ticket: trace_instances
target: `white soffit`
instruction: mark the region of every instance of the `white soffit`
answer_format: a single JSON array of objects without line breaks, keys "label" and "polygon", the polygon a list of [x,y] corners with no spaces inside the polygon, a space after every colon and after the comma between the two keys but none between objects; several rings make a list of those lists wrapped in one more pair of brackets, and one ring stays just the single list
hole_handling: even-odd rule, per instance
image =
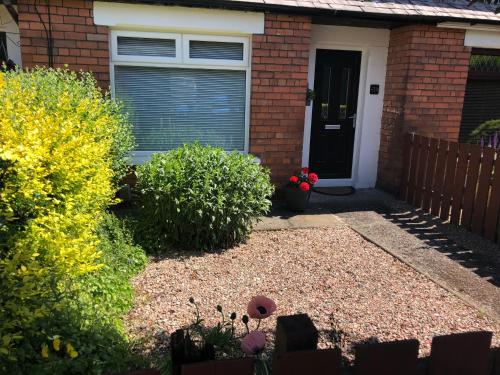
[{"label": "white soffit", "polygon": [[466,32],[464,44],[466,46],[480,48],[485,48],[500,49],[500,31],[493,32],[474,30],[467,30]]},{"label": "white soffit", "polygon": [[484,48],[500,49],[500,26],[496,25],[475,24],[473,25],[466,23],[450,22],[438,23],[438,27],[462,29],[466,30],[464,45],[469,47]]},{"label": "white soffit", "polygon": [[145,29],[168,30],[210,33],[239,34],[264,34],[264,13],[213,9],[193,8],[173,6],[166,6],[131,4],[94,1],[94,24],[125,29]]}]

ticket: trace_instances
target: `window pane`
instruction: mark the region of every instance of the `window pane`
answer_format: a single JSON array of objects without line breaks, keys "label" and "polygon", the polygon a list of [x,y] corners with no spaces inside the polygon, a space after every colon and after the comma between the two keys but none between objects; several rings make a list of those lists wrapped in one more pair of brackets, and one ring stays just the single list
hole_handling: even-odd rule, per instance
[{"label": "window pane", "polygon": [[139,151],[166,151],[194,141],[222,147],[227,150],[243,150],[245,135],[245,98],[246,72],[218,70],[144,67],[130,66],[115,66],[115,91],[117,98],[123,100],[131,116]]},{"label": "window pane", "polygon": [[0,32],[0,65],[2,62],[6,62],[8,58],[7,48],[7,44],[6,33],[4,32]]},{"label": "window pane", "polygon": [[118,55],[148,56],[172,57],[176,57],[175,40],[171,39],[143,38],[118,36],[117,39]]},{"label": "window pane", "polygon": [[190,58],[199,59],[209,59],[232,60],[243,60],[243,43],[214,42],[208,41],[196,41],[192,40],[194,41],[190,41],[190,47],[189,54]]}]

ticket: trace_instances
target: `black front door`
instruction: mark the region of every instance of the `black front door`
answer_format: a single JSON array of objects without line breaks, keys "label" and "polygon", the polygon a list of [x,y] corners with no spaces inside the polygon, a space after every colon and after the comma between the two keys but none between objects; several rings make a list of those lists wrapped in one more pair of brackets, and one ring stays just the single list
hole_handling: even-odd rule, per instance
[{"label": "black front door", "polygon": [[317,49],[314,90],[315,94],[313,108],[311,130],[309,166],[311,170],[317,172],[320,178],[329,179],[351,178],[356,120],[359,78],[360,72],[361,52],[357,51],[325,50]]}]

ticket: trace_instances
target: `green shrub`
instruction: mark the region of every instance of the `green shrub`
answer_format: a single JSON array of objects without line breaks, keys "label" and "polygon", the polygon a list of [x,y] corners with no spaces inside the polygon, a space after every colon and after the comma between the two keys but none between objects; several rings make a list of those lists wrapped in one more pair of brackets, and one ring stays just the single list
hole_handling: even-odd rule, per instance
[{"label": "green shrub", "polygon": [[483,123],[471,133],[471,141],[477,141],[481,139],[483,137],[484,141],[488,142],[489,137],[494,135],[495,132],[500,132],[500,119],[495,119],[497,120],[490,120]]},{"label": "green shrub", "polygon": [[98,315],[101,321],[108,319],[110,324],[119,327],[121,326],[121,316],[128,311],[131,306],[133,298],[133,290],[129,280],[145,267],[147,259],[142,248],[133,244],[132,234],[125,223],[111,214],[105,214],[97,232],[99,240],[98,250],[102,253],[100,260],[102,268],[85,276],[82,281],[82,287],[79,298],[79,302],[92,307],[92,311]]},{"label": "green shrub", "polygon": [[[133,344],[128,341],[123,333],[121,316],[131,307],[133,295],[130,279],[142,269],[146,262],[146,256],[140,247],[133,245],[131,233],[123,222],[111,214],[105,214],[97,232],[99,242],[98,249],[102,254],[100,261],[100,268],[82,277],[76,288],[66,295],[60,295],[63,299],[63,308],[52,310],[50,315],[34,320],[29,327],[23,327],[24,336],[17,350],[17,361],[9,362],[4,370],[9,373],[50,374],[105,374],[128,370],[137,367],[146,367],[148,363],[132,351]],[[67,354],[65,346],[69,341],[79,355],[72,359]],[[40,349],[44,346],[48,347],[48,358],[44,359],[40,354]],[[55,350],[53,343],[55,336],[61,341],[61,349]]]},{"label": "green shrub", "polygon": [[252,221],[269,210],[271,203],[269,199],[273,191],[268,172],[256,162],[254,156],[241,154],[236,152],[228,153],[221,148],[205,147],[195,143],[166,153],[152,155],[152,160],[138,168],[138,186],[141,196],[141,204],[139,224],[145,245],[151,250],[160,251],[169,246],[185,249],[206,250],[229,247],[246,239],[252,229]]},{"label": "green shrub", "polygon": [[[106,315],[103,307],[98,309],[95,300],[106,306],[121,299],[119,295],[124,289],[128,297],[130,290],[110,269],[112,261],[121,260],[104,249],[107,239],[100,240],[100,223],[105,209],[114,202],[115,182],[125,168],[126,152],[131,140],[119,106],[101,93],[90,74],[79,75],[62,70],[38,69],[31,71],[14,71],[0,74],[0,286],[0,373],[6,368],[51,363],[52,357],[46,358],[46,345],[58,335],[75,347],[61,358],[66,362],[91,361],[88,357],[82,358],[83,342],[79,335],[99,327],[99,331],[116,331],[116,337],[122,337],[117,314],[124,311],[129,299]],[[111,286],[96,286],[99,278],[118,283]],[[123,245],[128,254],[136,254],[138,249]],[[133,255],[140,265],[139,256]],[[20,373],[13,370],[8,373]]]}]

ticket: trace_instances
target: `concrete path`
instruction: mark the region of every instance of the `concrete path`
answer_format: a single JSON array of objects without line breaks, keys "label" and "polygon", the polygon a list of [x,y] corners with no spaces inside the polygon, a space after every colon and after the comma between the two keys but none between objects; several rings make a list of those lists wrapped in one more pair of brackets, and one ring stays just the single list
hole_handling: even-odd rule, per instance
[{"label": "concrete path", "polygon": [[265,217],[257,226],[256,230],[269,230],[290,229],[347,225],[364,237],[395,257],[423,274],[467,303],[474,306],[484,313],[500,321],[500,290],[498,286],[500,269],[500,248],[494,244],[463,230],[443,224],[433,217],[422,213],[382,192],[373,189],[358,192],[354,195],[343,197],[335,197],[313,194],[308,211],[304,214],[294,214],[287,211],[278,203],[269,217]]}]

